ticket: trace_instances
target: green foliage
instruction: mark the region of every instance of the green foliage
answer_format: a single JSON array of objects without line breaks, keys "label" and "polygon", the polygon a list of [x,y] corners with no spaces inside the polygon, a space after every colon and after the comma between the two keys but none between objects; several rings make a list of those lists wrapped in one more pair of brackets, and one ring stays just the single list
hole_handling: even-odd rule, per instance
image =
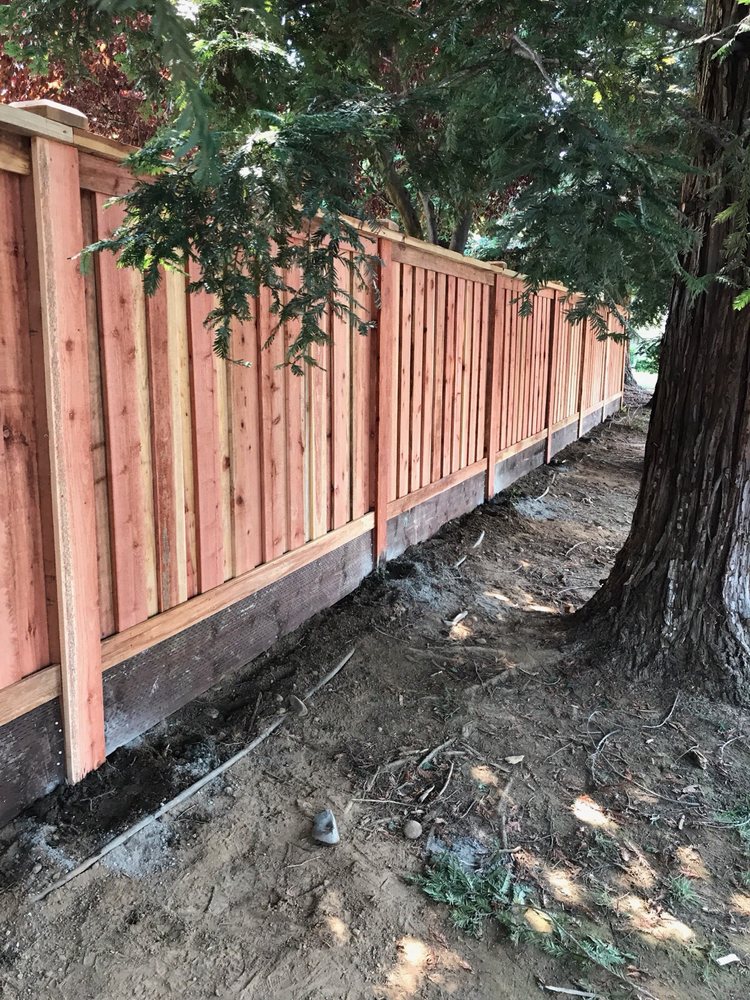
[{"label": "green foliage", "polygon": [[658,374],[660,361],[662,342],[662,337],[648,339],[642,338],[635,339],[634,364],[634,368],[638,371],[654,374]]},{"label": "green foliage", "polygon": [[736,829],[742,841],[746,846],[750,846],[750,798],[740,799],[730,808],[719,813],[716,818],[718,822],[727,827]]},{"label": "green foliage", "polygon": [[[577,313],[595,316],[598,305],[626,305],[635,323],[663,308],[672,274],[690,238],[675,207],[680,176],[686,166],[692,49],[672,22],[693,18],[690,4],[666,0],[655,17],[650,3],[633,0],[625,17],[617,0],[562,0],[554,5],[437,0],[429,4],[384,0],[369,3],[316,0],[301,7],[278,0],[196,0],[175,6],[170,0],[13,0],[0,8],[0,32],[9,38],[15,57],[41,67],[51,59],[62,60],[70,77],[85,72],[85,51],[123,32],[127,42],[121,65],[154,105],[168,108],[169,123],[132,164],[155,179],[127,199],[128,218],[120,231],[98,248],[120,251],[124,263],[142,268],[149,289],[155,284],[158,264],[183,267],[190,256],[200,262],[203,285],[218,296],[211,322],[219,355],[230,356],[229,333],[233,319],[246,317],[260,281],[271,286],[277,316],[301,316],[301,331],[289,354],[296,363],[310,359],[309,346],[324,335],[324,301],[335,292],[335,261],[348,243],[360,268],[374,263],[340,213],[368,220],[384,215],[398,215],[406,231],[463,250],[470,230],[473,247],[484,256],[503,256],[527,273],[529,292],[553,277],[584,296]],[[285,288],[284,270],[301,268],[301,290]],[[315,233],[300,244],[296,234],[317,216]],[[337,300],[335,309],[349,311],[352,303]]]},{"label": "green foliage", "polygon": [[[584,964],[591,962],[618,977],[628,961],[634,960],[634,956],[621,950],[613,943],[591,934],[579,934],[573,930],[573,920],[560,913],[552,913],[539,907],[532,888],[516,880],[511,870],[499,861],[477,871],[468,871],[448,852],[434,860],[424,874],[411,877],[410,881],[418,886],[432,899],[447,906],[455,927],[478,938],[488,921],[493,921],[505,930],[513,944],[532,941],[548,954],[559,959],[572,958]],[[537,915],[536,931],[525,918],[530,909]]]},{"label": "green foliage", "polygon": [[668,897],[672,905],[676,907],[683,907],[692,908],[698,905],[700,901],[692,880],[686,876],[679,875],[670,879],[668,886]]}]

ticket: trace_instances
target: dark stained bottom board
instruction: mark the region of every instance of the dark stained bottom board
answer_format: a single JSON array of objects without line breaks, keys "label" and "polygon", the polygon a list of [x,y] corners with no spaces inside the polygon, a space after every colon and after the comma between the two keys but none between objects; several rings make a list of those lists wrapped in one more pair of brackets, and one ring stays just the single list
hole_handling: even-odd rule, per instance
[{"label": "dark stained bottom board", "polygon": [[[209,689],[232,670],[245,665],[317,613],[332,606],[356,589],[373,568],[371,531],[366,533],[249,597],[120,664],[104,673],[105,733],[108,754],[143,733]],[[63,738],[57,698],[0,728],[0,826],[10,820],[35,800],[53,790],[64,778]],[[485,475],[481,473],[389,520],[387,530],[387,559],[392,559],[435,534],[444,524],[477,508],[484,500]],[[546,461],[546,439],[496,464],[494,485],[496,494]],[[576,440],[578,427],[575,422],[552,434],[552,454]],[[618,399],[584,418],[583,434],[619,408]]]}]

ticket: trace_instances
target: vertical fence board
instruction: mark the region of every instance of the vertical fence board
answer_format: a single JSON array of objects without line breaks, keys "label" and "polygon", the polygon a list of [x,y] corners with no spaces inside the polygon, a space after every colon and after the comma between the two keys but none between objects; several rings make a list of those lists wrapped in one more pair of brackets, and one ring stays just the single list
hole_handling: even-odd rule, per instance
[{"label": "vertical fence board", "polygon": [[489,365],[489,371],[487,376],[486,439],[487,466],[485,494],[488,499],[494,496],[495,464],[499,441],[499,429],[503,400],[503,377],[504,347],[506,339],[506,314],[504,290],[502,286],[502,280],[498,275],[488,302],[488,334],[487,338]]},{"label": "vertical fence board", "polygon": [[263,558],[263,513],[261,489],[261,465],[258,345],[255,317],[239,324],[233,332],[235,357],[246,364],[232,365],[230,371],[231,410],[232,418],[232,482],[233,538],[235,571],[239,576],[260,564]]},{"label": "vertical fence board", "polygon": [[154,483],[154,505],[156,532],[157,574],[159,610],[164,611],[187,599],[185,562],[186,548],[183,454],[181,428],[179,386],[177,382],[178,356],[174,339],[170,332],[167,285],[164,279],[156,293],[146,301],[152,422],[152,456]]},{"label": "vertical fence board", "polygon": [[401,315],[400,324],[400,367],[398,437],[398,497],[406,496],[409,492],[411,409],[412,377],[411,379],[413,308],[413,287],[414,269],[408,265],[402,265]]},{"label": "vertical fence board", "polygon": [[469,462],[469,438],[471,395],[471,380],[473,336],[473,296],[474,284],[467,280],[465,288],[464,321],[464,330],[461,344],[462,352],[461,402],[460,445],[460,468],[466,467]]},{"label": "vertical fence board", "polygon": [[462,390],[465,358],[464,353],[464,343],[466,324],[466,279],[457,279],[454,333],[454,380],[452,388],[453,396],[453,419],[451,447],[451,462],[450,471],[455,472],[461,467],[461,434],[463,414],[462,405]]},{"label": "vertical fence board", "polygon": [[[331,438],[332,492],[332,528],[340,527],[349,521],[351,516],[351,321],[349,315],[338,315],[332,312],[331,376],[332,432]],[[335,273],[338,287],[343,290],[345,296],[351,294],[351,272],[344,262],[337,262]]]},{"label": "vertical fence board", "polygon": [[[306,534],[306,499],[307,495],[305,473],[306,466],[305,415],[305,387],[304,376],[295,375],[289,367],[283,372],[286,383],[285,399],[286,405],[286,423],[288,439],[287,464],[288,534],[290,549],[297,549],[310,537]],[[289,347],[299,335],[302,320],[298,318],[286,322],[284,333],[285,348]],[[286,277],[291,288],[298,288],[301,281],[300,268],[296,268]],[[292,293],[285,293],[288,300]]]},{"label": "vertical fence board", "polygon": [[392,429],[397,417],[397,397],[394,393],[393,373],[396,367],[398,327],[400,312],[400,270],[392,257],[392,245],[389,241],[380,239],[378,252],[382,263],[380,275],[380,310],[378,328],[378,345],[377,451],[375,469],[375,526],[373,535],[374,561],[378,565],[385,556],[387,537],[387,506],[393,492],[391,482],[394,470],[387,453],[392,446]]},{"label": "vertical fence board", "polygon": [[306,376],[307,412],[309,435],[309,487],[310,537],[314,539],[328,532],[330,525],[330,502],[331,498],[329,465],[330,453],[329,356],[329,344],[321,343],[313,347],[310,353],[318,364]]},{"label": "vertical fence board", "polygon": [[49,651],[44,573],[40,572],[42,565],[42,530],[37,472],[35,403],[32,377],[24,237],[19,178],[4,171],[0,173],[0,216],[4,223],[0,237],[0,287],[3,291],[3,309],[0,315],[0,422],[2,426],[2,470],[0,474],[0,666],[0,688],[48,663]]},{"label": "vertical fence board", "polygon": [[105,752],[97,562],[93,542],[96,532],[93,466],[92,462],[85,291],[77,260],[73,259],[83,244],[77,150],[36,136],[32,140],[32,162],[39,263],[55,545],[57,571],[63,718],[68,778],[75,782],[104,761]]},{"label": "vertical fence board", "polygon": [[488,361],[489,357],[490,317],[491,303],[493,295],[493,288],[488,285],[481,285],[481,305],[479,335],[479,362],[477,368],[477,391],[478,399],[477,424],[476,460],[480,460],[486,455],[486,414],[489,386],[488,378],[490,369]]},{"label": "vertical fence board", "polygon": [[[96,280],[96,269],[91,268],[84,277],[87,319],[87,332],[89,371],[89,391],[91,407],[91,435],[95,501],[96,535],[101,630],[103,638],[116,632],[114,589],[114,573],[111,548],[111,532],[107,446],[107,436],[105,422],[103,378],[101,359]],[[81,198],[82,221],[84,242],[88,244],[97,239],[93,213],[93,195],[82,191]]]},{"label": "vertical fence board", "polygon": [[422,432],[424,377],[424,332],[425,298],[425,273],[423,268],[414,268],[413,321],[413,342],[411,382],[412,386],[411,401],[411,431],[410,435],[411,493],[421,488],[422,470]]},{"label": "vertical fence board", "polygon": [[433,413],[431,482],[437,482],[441,475],[443,460],[443,420],[445,389],[446,337],[447,276],[443,274],[438,274],[436,280],[435,315],[434,395]]},{"label": "vertical fence board", "polygon": [[[150,415],[145,327],[145,305],[139,276],[132,270],[118,268],[112,256],[99,254],[96,259],[99,313],[98,320],[104,387],[111,525],[111,546],[114,577],[116,630],[121,631],[146,619],[157,610],[155,546],[151,473]],[[124,210],[120,204],[107,205],[107,196],[96,194],[94,204],[97,239],[108,237],[123,222]]]},{"label": "vertical fence board", "polygon": [[[190,295],[188,303],[188,327],[190,354],[190,376],[193,434],[193,469],[194,473],[198,584],[201,593],[219,585],[224,579],[224,541],[222,499],[222,468],[223,444],[220,420],[217,360],[213,352],[213,333],[203,324],[213,304],[209,294],[201,290]],[[197,268],[190,263],[190,281],[200,280]]]},{"label": "vertical fence board", "polygon": [[422,406],[421,476],[420,485],[424,487],[430,484],[432,472],[433,426],[433,409],[435,390],[435,338],[436,276],[433,271],[428,271],[425,278],[424,351],[424,361],[423,368],[424,376]]},{"label": "vertical fence board", "polygon": [[[284,371],[279,367],[284,362],[284,348],[283,331],[279,329],[272,334],[278,318],[271,311],[271,295],[269,289],[261,289],[258,319],[261,381],[260,385],[262,441],[261,461],[264,507],[264,561],[269,561],[283,554],[288,548],[287,499],[287,475],[286,466],[287,452],[285,386]],[[330,493],[330,480],[327,476],[325,490]]]},{"label": "vertical fence board", "polygon": [[[352,516],[356,520],[370,509],[372,492],[371,479],[374,463],[374,438],[375,424],[373,416],[377,395],[374,379],[374,360],[377,347],[377,331],[372,327],[367,335],[363,335],[353,326],[351,337],[352,341]],[[373,317],[373,300],[372,289],[355,274],[354,283],[355,308],[358,319],[362,322],[370,322]]]}]

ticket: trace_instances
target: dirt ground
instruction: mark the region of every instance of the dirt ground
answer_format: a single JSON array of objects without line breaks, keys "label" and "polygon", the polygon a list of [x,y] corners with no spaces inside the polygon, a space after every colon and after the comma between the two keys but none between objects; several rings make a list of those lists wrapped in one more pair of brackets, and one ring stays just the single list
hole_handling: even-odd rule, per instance
[{"label": "dirt ground", "polygon": [[[733,1000],[750,996],[746,938],[750,925],[750,747],[743,713],[669,685],[625,684],[609,673],[607,662],[582,667],[566,637],[565,619],[592,594],[625,536],[637,492],[647,416],[636,408],[624,413],[490,503],[449,526],[220,686],[112,758],[83,784],[56,792],[0,833],[0,995],[4,998],[196,1000],[209,997],[308,1000],[523,998],[558,995]],[[294,714],[258,749],[185,805],[39,904],[29,898],[144,814],[231,755],[354,647],[353,659],[315,699],[306,718]],[[311,841],[311,815],[325,806],[336,813],[342,842],[331,849]],[[405,819],[418,819],[424,832],[413,842],[402,834]]]}]

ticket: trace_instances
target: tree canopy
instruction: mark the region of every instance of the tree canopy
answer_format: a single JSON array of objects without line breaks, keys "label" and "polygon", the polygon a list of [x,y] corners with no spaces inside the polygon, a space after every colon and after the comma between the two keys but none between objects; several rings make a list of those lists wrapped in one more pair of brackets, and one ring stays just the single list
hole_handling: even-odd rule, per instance
[{"label": "tree canopy", "polygon": [[[138,266],[153,289],[162,265],[182,267],[190,255],[200,262],[202,285],[218,297],[212,320],[219,355],[231,355],[230,330],[234,317],[245,318],[261,283],[271,286],[279,316],[301,315],[300,337],[290,349],[290,361],[309,360],[308,346],[321,338],[325,300],[335,293],[334,265],[344,243],[355,247],[354,267],[367,264],[367,250],[347,216],[369,221],[391,215],[408,234],[491,259],[505,259],[527,275],[529,289],[554,278],[585,297],[580,308],[594,315],[597,303],[628,308],[634,323],[650,319],[666,305],[669,286],[691,237],[678,209],[678,192],[695,126],[691,95],[693,56],[700,31],[694,4],[565,0],[555,3],[376,0],[370,3],[321,0],[300,5],[209,0],[173,4],[167,0],[15,0],[0,10],[5,56],[42,74],[54,59],[69,80],[90,76],[90,54],[116,41],[116,65],[144,96],[144,115],[159,113],[162,125],[131,163],[135,171],[152,176],[128,195],[126,224],[103,247],[120,251],[122,263]],[[286,289],[283,270],[300,265],[302,287]],[[335,309],[348,310],[352,303],[336,298]]]}]

